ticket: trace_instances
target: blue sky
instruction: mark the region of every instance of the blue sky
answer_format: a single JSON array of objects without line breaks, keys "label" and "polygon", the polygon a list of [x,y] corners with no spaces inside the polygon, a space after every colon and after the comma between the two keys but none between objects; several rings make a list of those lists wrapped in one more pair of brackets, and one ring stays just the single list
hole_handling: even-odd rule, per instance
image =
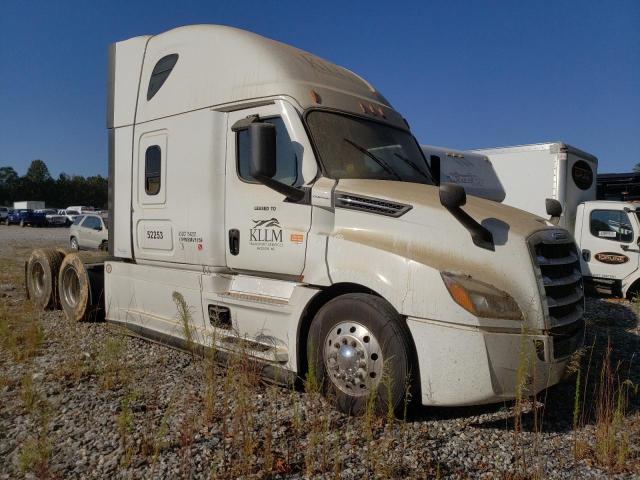
[{"label": "blue sky", "polygon": [[33,158],[44,159],[53,175],[63,172],[87,175],[107,173],[107,151],[105,117],[105,92],[108,43],[138,35],[157,33],[176,26],[193,23],[219,23],[244,28],[309,51],[355,71],[376,86],[407,119],[420,142],[463,149],[562,140],[600,157],[600,172],[627,171],[640,160],[640,1],[557,1],[342,2],[194,1],[31,1],[3,0],[0,9],[0,165],[12,165],[22,175]]}]

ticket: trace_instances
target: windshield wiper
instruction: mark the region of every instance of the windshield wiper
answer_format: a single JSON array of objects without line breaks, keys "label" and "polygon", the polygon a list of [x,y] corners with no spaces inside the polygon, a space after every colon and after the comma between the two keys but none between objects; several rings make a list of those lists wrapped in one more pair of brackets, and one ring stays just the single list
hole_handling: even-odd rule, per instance
[{"label": "windshield wiper", "polygon": [[428,180],[432,182],[432,178],[420,169],[421,168],[412,161],[396,152],[392,154],[403,161],[413,169],[416,171]]},{"label": "windshield wiper", "polygon": [[344,137],[343,140],[355,148],[359,151],[367,156],[375,162],[388,173],[396,177],[397,180],[401,180],[401,177],[388,165],[382,160],[377,157],[363,147]]}]

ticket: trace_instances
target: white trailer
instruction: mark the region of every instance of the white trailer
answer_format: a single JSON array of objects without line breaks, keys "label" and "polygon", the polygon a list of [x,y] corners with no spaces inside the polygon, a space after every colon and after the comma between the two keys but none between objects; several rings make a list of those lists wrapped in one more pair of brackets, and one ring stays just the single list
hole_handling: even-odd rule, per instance
[{"label": "white trailer", "polygon": [[[583,340],[582,280],[564,272],[577,267],[577,250],[568,232],[540,218],[491,201],[466,196],[461,187],[434,185],[425,158],[402,117],[373,86],[354,73],[298,49],[231,27],[198,25],[118,42],[110,48],[108,111],[109,158],[109,260],[83,266],[76,253],[66,255],[57,275],[61,303],[69,318],[84,318],[88,304],[100,297],[103,276],[106,319],[163,342],[184,345],[186,326],[194,342],[233,355],[243,352],[262,364],[264,374],[281,380],[300,378],[312,370],[339,409],[359,414],[372,394],[380,404],[402,405],[406,385],[423,405],[463,405],[496,402],[515,397],[522,358],[527,359],[524,389],[533,394],[562,380],[569,358]],[[47,252],[27,264],[27,284],[42,305],[51,305],[52,299],[40,294],[36,265],[48,265]],[[189,315],[178,316],[176,303],[187,306]]]},{"label": "white trailer", "polygon": [[595,156],[562,142],[544,143],[506,147],[471,150],[473,152],[487,156],[505,189],[506,195],[502,203],[542,216],[546,216],[545,198],[556,199],[562,207],[563,212],[558,223],[573,233],[576,220],[577,207],[580,203],[596,199],[596,176],[598,160]]},{"label": "white trailer", "polygon": [[14,204],[14,210],[26,209],[33,210],[41,210],[45,208],[45,201],[15,201]]},{"label": "white trailer", "polygon": [[434,175],[438,176],[440,183],[451,183],[463,186],[467,194],[494,201],[501,202],[505,199],[505,191],[491,162],[487,156],[483,154],[430,145],[420,145],[425,157],[433,171]]},{"label": "white trailer", "polygon": [[[581,271],[587,285],[593,287],[597,292],[632,298],[640,292],[640,229],[638,202],[596,201],[596,187],[597,157],[562,142],[546,143],[476,150],[469,152],[460,152],[442,147],[422,146],[424,153],[438,155],[441,159],[441,180],[461,185],[472,194],[504,203],[541,216],[546,216],[546,200],[550,198],[558,201],[562,207],[562,214],[557,222],[572,232],[580,250]],[[491,194],[498,187],[503,189],[502,199]],[[491,171],[494,177],[484,173]]]}]

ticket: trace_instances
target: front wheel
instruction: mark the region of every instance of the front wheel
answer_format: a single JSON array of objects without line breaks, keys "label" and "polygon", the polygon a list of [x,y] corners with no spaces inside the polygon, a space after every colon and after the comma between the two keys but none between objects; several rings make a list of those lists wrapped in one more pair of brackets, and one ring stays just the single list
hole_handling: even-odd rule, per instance
[{"label": "front wheel", "polygon": [[405,401],[412,386],[412,373],[417,373],[416,365],[413,344],[406,324],[400,315],[382,298],[367,294],[346,294],[331,300],[319,310],[311,325],[307,347],[307,356],[310,372],[326,396],[341,412],[359,416],[369,408],[377,412],[391,411],[398,412]]},{"label": "front wheel", "polygon": [[78,251],[79,249],[79,245],[77,240],[76,237],[71,237],[70,242],[70,248],[75,251]]}]

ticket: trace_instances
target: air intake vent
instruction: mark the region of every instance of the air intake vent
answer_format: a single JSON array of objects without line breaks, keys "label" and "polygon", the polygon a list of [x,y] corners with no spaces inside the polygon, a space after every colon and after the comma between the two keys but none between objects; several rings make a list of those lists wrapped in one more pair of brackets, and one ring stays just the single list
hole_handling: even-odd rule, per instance
[{"label": "air intake vent", "polygon": [[335,207],[362,211],[382,215],[394,217],[400,217],[411,209],[412,205],[403,204],[375,198],[341,192],[336,192],[335,197]]}]

